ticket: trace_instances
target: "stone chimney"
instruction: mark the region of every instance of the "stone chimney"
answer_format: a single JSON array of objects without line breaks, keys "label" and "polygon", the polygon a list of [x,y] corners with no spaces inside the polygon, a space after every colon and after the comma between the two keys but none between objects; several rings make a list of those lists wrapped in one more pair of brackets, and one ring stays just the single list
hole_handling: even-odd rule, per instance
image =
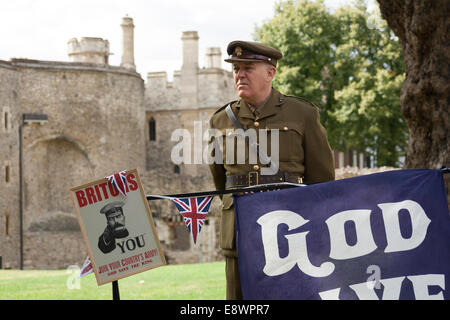
[{"label": "stone chimney", "polygon": [[134,28],[133,19],[127,16],[122,18],[122,25],[121,23],[123,37],[122,46],[122,54],[121,67],[128,68],[128,69],[137,70],[134,62]]},{"label": "stone chimney", "polygon": [[182,70],[187,69],[198,70],[198,39],[199,39],[197,31],[184,31],[181,38],[182,42],[183,54],[183,59]]},{"label": "stone chimney", "polygon": [[109,41],[101,38],[87,37],[82,37],[79,41],[75,38],[70,39],[68,43],[68,53],[70,61],[75,62],[80,62],[102,64],[108,64],[109,52]]},{"label": "stone chimney", "polygon": [[220,47],[208,47],[207,49],[206,47],[205,60],[206,68],[221,68],[222,62],[221,55],[221,51]]},{"label": "stone chimney", "polygon": [[182,42],[183,60],[180,77],[181,97],[180,103],[182,108],[198,108],[198,102],[197,96],[198,88],[198,39],[199,39],[197,31],[184,31],[181,38]]}]

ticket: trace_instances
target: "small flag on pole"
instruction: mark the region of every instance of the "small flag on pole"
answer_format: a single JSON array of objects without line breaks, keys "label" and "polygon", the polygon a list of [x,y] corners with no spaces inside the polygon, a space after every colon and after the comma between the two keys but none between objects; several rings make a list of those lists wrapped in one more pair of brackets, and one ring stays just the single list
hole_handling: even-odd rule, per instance
[{"label": "small flag on pole", "polygon": [[126,196],[128,189],[126,179],[126,170],[124,170],[119,172],[112,175],[106,177],[107,180],[124,196]]},{"label": "small flag on pole", "polygon": [[173,198],[171,199],[174,203],[183,217],[186,224],[193,238],[195,244],[198,236],[204,223],[210,207],[213,197],[211,196],[204,197],[182,198]]},{"label": "small flag on pole", "polygon": [[93,269],[92,264],[89,258],[89,256],[88,255],[81,269],[80,274],[80,278],[93,272]]}]

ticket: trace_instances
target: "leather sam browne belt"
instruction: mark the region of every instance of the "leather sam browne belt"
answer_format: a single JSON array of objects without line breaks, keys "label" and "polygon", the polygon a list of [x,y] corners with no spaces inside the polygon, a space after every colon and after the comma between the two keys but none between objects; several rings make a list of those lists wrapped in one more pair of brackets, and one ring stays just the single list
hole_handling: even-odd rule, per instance
[{"label": "leather sam browne belt", "polygon": [[239,175],[230,175],[226,177],[226,189],[240,187],[255,186],[253,185],[285,182],[295,183],[299,184],[303,183],[303,178],[297,174],[293,173],[285,172],[279,172],[273,175],[262,175],[257,171],[251,171],[247,174]]}]

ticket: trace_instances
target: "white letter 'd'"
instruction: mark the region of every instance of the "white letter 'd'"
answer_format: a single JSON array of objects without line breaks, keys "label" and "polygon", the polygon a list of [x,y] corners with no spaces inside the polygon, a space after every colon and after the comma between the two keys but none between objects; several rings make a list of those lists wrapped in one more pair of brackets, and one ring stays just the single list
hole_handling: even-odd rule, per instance
[{"label": "white letter 'd'", "polygon": [[[428,227],[431,221],[427,216],[424,210],[417,202],[410,200],[406,200],[395,203],[385,203],[377,205],[381,208],[386,232],[387,242],[387,246],[384,252],[394,252],[410,250],[416,248],[422,243],[426,236]],[[404,209],[408,211],[411,219],[412,229],[412,234],[410,238],[403,238],[401,234],[399,217],[398,216],[399,212]]]}]

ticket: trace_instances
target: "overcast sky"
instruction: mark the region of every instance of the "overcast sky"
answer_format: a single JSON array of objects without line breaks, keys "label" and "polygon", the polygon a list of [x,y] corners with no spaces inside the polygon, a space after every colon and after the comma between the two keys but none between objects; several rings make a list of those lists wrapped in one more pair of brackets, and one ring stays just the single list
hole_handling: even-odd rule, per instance
[{"label": "overcast sky", "polygon": [[[227,44],[234,40],[251,40],[256,25],[260,25],[273,16],[275,0],[230,0],[224,1],[212,0],[99,0],[15,0],[11,1],[3,1],[0,11],[0,27],[1,33],[0,60],[9,60],[13,58],[22,58],[58,61],[69,61],[67,50],[67,43],[70,38],[98,37],[109,40],[111,56],[108,62],[112,65],[120,65],[122,51],[121,44],[122,33],[120,25],[122,19],[126,14],[133,18],[135,26],[135,63],[138,71],[145,80],[147,72],[160,71],[167,71],[170,79],[174,70],[180,70],[182,61],[181,37],[182,31],[195,30],[199,35],[199,65],[204,67],[204,52],[207,47],[221,47],[223,59]],[[332,8],[351,3],[351,0],[325,0],[326,5]],[[224,69],[229,67],[223,62]]]}]

